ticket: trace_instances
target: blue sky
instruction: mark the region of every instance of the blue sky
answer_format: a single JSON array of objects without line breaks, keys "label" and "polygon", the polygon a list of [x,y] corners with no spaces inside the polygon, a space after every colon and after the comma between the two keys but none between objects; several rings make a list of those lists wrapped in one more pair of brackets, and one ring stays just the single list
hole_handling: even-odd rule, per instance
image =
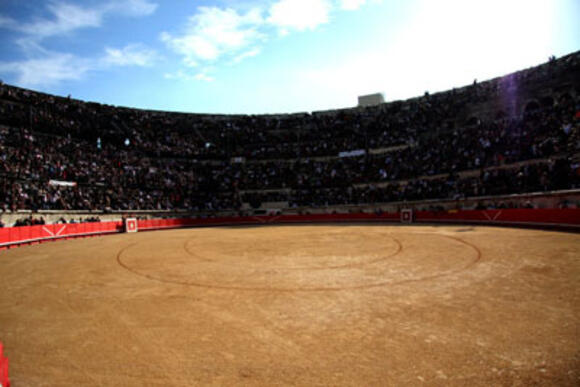
[{"label": "blue sky", "polygon": [[386,101],[407,98],[471,83],[475,77],[480,81],[545,62],[550,55],[561,56],[580,49],[580,0],[399,0],[218,0],[208,1],[186,0],[54,0],[44,1],[0,0],[0,77],[4,82],[45,92],[109,104],[150,109],[206,113],[284,113],[342,108],[356,105],[358,95],[383,91]]}]

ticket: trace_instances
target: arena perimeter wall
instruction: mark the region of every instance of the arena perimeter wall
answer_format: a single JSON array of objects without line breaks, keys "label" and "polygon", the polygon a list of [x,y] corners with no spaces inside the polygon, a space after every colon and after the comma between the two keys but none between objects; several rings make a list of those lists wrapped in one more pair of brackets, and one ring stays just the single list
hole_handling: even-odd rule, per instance
[{"label": "arena perimeter wall", "polygon": [[[413,223],[470,224],[482,225],[543,228],[580,232],[580,209],[502,209],[500,210],[481,210],[434,212],[425,211],[415,212],[413,218]],[[352,214],[315,214],[241,217],[199,218],[164,219],[138,220],[138,227],[140,231],[211,226],[310,223],[401,223],[401,213],[386,213],[378,214],[354,213]],[[0,250],[27,244],[33,244],[64,239],[104,235],[124,232],[124,226],[121,221],[113,222],[70,224],[57,224],[4,228],[0,229]]]}]

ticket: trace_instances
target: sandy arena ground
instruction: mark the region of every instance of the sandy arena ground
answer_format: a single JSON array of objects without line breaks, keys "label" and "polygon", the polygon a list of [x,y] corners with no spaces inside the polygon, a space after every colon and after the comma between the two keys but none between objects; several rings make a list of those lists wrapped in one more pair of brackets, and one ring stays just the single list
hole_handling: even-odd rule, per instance
[{"label": "sandy arena ground", "polygon": [[340,225],[188,229],[55,242],[0,252],[0,335],[10,359],[13,386],[190,386],[205,385],[398,386],[442,385],[461,386],[533,385],[580,386],[580,234],[500,228]]}]

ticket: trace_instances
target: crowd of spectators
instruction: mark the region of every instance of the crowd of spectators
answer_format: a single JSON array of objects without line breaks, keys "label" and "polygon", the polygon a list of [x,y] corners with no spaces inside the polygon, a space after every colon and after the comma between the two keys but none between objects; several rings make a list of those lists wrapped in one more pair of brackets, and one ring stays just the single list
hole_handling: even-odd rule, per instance
[{"label": "crowd of spectators", "polygon": [[385,186],[379,186],[372,184],[364,187],[328,188],[309,189],[299,190],[292,200],[292,206],[297,207],[317,207],[341,204],[354,204],[377,203],[408,201],[432,199],[461,199],[472,197],[501,195],[514,193],[538,192],[565,189],[573,187],[580,187],[580,163],[571,165],[569,159],[558,159],[545,163],[531,164],[516,168],[501,168],[482,171],[478,176],[466,177],[462,178],[453,174],[443,177],[431,179],[421,178],[408,181],[404,183],[392,183]]},{"label": "crowd of spectators", "polygon": [[[34,217],[31,215],[25,217],[17,219],[12,226],[13,227],[44,225],[47,224],[43,216],[38,217]],[[60,224],[64,224],[87,223],[91,223],[102,222],[98,216],[91,216],[84,218],[80,217],[76,219],[75,218],[71,218],[67,221],[64,217],[60,217],[55,223]],[[0,228],[4,227],[4,223],[0,222]]]},{"label": "crowd of spectators", "polygon": [[[580,71],[580,53],[494,80],[446,92],[372,107],[306,114],[247,116],[206,115],[143,111],[85,102],[38,93],[0,84],[0,210],[159,210],[184,209],[196,211],[238,210],[245,201],[256,209],[264,202],[283,201],[292,206],[319,206],[491,195],[580,187],[576,154],[580,151],[580,124],[577,116],[580,106],[578,83],[572,91],[549,98],[551,102],[532,107],[516,115],[489,116],[484,114],[474,120],[462,119],[483,103],[501,100],[502,95],[529,89],[543,96],[558,82],[567,82]],[[478,176],[463,176],[463,171],[480,171]],[[530,164],[520,167],[515,163],[531,160]]]},{"label": "crowd of spectators", "polygon": [[42,217],[36,218],[31,215],[28,216],[23,218],[21,218],[16,220],[13,226],[16,227],[29,226],[42,225],[46,224],[45,219]]}]

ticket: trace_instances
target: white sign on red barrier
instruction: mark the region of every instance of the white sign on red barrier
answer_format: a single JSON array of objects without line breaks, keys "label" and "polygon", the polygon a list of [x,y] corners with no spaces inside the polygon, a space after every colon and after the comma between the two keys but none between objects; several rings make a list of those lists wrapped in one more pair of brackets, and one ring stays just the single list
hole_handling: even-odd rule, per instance
[{"label": "white sign on red barrier", "polygon": [[413,221],[413,210],[411,209],[402,209],[401,212],[401,223],[412,223]]},{"label": "white sign on red barrier", "polygon": [[125,221],[125,231],[129,233],[138,231],[137,219],[135,218],[127,218]]}]

